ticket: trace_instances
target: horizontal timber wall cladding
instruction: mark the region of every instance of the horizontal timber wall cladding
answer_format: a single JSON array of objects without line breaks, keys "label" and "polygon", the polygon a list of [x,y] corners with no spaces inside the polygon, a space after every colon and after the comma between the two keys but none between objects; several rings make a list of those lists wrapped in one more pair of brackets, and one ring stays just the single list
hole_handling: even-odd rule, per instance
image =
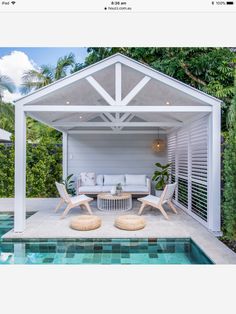
[{"label": "horizontal timber wall cladding", "polygon": [[75,134],[68,136],[68,174],[72,173],[77,176],[80,172],[87,171],[85,172],[91,171],[97,174],[144,174],[151,175],[155,168],[155,162],[167,163],[167,157],[166,152],[156,153],[152,152],[152,141],[158,137],[154,134]]}]

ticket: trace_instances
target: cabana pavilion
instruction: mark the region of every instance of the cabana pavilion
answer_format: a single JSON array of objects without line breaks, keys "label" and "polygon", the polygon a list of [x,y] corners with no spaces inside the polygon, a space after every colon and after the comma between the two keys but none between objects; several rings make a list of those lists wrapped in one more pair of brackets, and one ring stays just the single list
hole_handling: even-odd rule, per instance
[{"label": "cabana pavilion", "polygon": [[[15,232],[23,232],[25,228],[26,214],[25,198],[26,166],[26,114],[31,117],[54,128],[63,133],[63,177],[72,172],[76,175],[82,171],[93,171],[97,173],[117,174],[121,173],[152,174],[154,162],[172,162],[171,171],[171,181],[179,183],[175,196],[175,204],[185,211],[211,231],[215,233],[220,232],[220,111],[221,101],[134,60],[120,54],[116,54],[34,92],[16,101],[15,150]],[[167,151],[156,155],[152,152],[151,143],[159,135],[167,144]]]}]

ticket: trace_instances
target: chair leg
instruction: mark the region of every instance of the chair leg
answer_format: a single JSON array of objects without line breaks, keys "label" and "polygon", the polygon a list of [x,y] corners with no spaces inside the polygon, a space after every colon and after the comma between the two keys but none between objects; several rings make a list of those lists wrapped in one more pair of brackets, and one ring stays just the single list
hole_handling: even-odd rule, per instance
[{"label": "chair leg", "polygon": [[62,200],[61,198],[58,204],[54,210],[54,212],[57,212],[64,202],[63,198]]},{"label": "chair leg", "polygon": [[72,204],[68,204],[68,205],[65,209],[61,217],[60,216],[61,219],[65,218],[65,217],[73,206],[70,205]]},{"label": "chair leg", "polygon": [[145,208],[146,204],[143,202],[141,205],[141,206],[139,210],[138,215],[141,215],[144,208]]},{"label": "chair leg", "polygon": [[91,208],[88,202],[86,202],[83,204],[91,216],[92,215],[93,215]]},{"label": "chair leg", "polygon": [[171,209],[176,213],[174,214],[178,214],[178,213],[175,207],[171,201],[169,201],[168,204]]},{"label": "chair leg", "polygon": [[169,218],[163,207],[160,205],[156,208],[158,208],[166,219],[169,220]]}]

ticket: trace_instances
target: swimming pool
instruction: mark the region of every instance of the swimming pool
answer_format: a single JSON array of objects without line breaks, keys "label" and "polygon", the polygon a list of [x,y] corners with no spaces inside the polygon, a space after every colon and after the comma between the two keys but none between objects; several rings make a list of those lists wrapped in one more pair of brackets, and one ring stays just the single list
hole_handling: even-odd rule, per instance
[{"label": "swimming pool", "polygon": [[[38,239],[16,240],[12,241],[8,240],[0,240],[0,264],[127,264],[214,264],[195,243],[189,238],[174,239],[164,238],[159,239],[153,238],[129,238],[99,239],[92,238],[81,239]],[[0,215],[0,234],[3,234],[12,228],[13,224],[13,216],[5,213]]]}]

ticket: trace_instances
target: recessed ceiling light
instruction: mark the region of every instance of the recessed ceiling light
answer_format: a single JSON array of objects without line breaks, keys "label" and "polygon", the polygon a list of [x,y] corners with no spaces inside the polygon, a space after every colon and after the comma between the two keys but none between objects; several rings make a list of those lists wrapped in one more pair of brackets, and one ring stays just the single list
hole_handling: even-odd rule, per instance
[{"label": "recessed ceiling light", "polygon": [[82,119],[82,116],[79,116],[80,119]]},{"label": "recessed ceiling light", "polygon": [[66,101],[66,104],[69,105],[70,103],[70,101]]},{"label": "recessed ceiling light", "polygon": [[170,105],[170,102],[168,101],[167,100],[166,105]]}]

